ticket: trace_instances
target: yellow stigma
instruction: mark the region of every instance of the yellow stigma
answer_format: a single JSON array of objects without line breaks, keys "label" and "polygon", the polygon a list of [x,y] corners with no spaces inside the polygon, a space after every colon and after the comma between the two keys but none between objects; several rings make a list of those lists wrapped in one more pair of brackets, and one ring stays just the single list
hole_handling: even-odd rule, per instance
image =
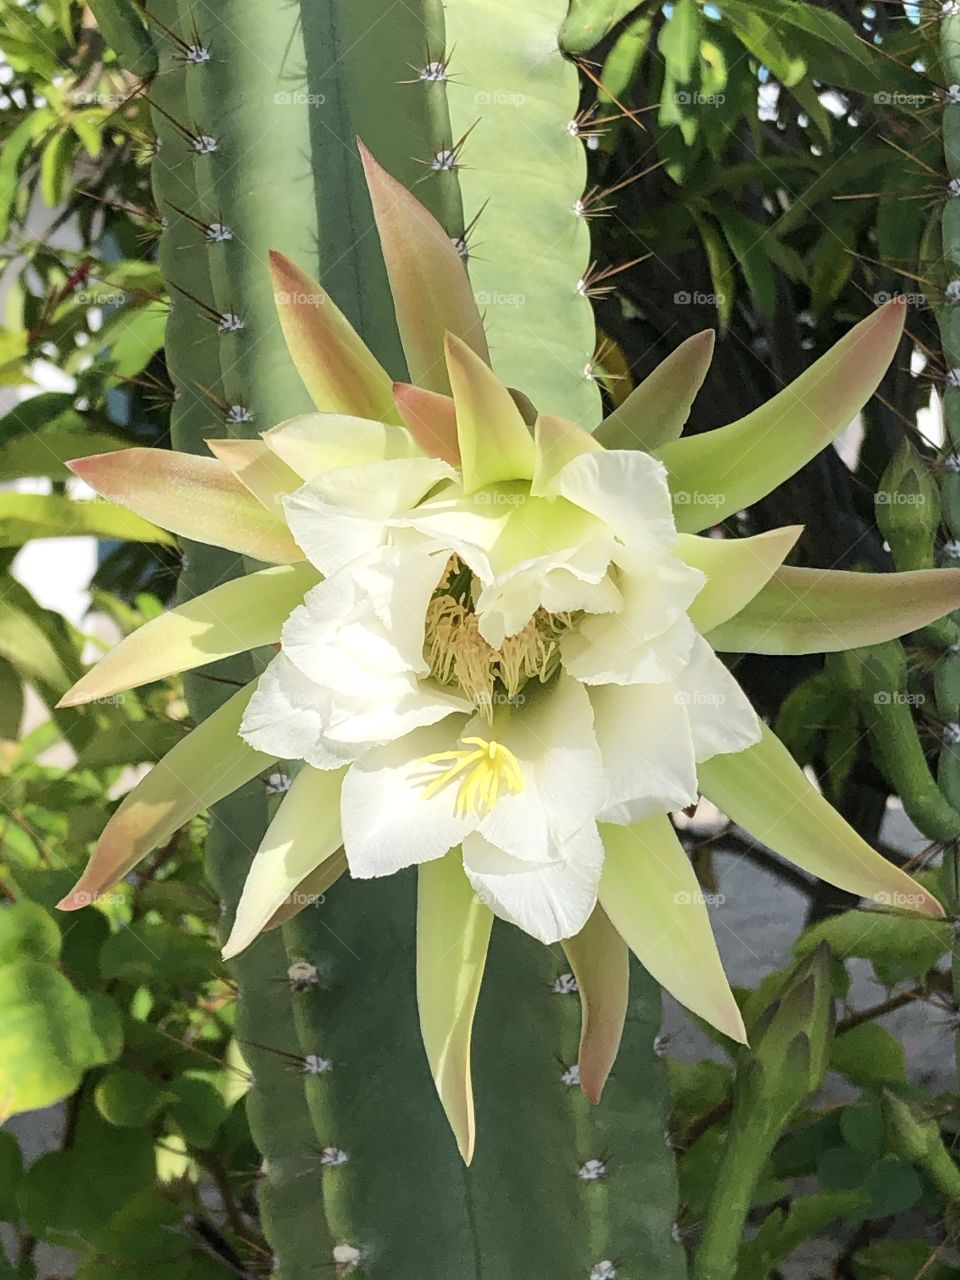
[{"label": "yellow stigma", "polygon": [[520,764],[513,752],[501,743],[479,737],[468,737],[461,739],[463,748],[424,756],[417,762],[418,766],[440,769],[439,775],[427,782],[423,789],[424,798],[429,799],[450,783],[459,780],[455,811],[461,816],[471,814],[479,818],[488,814],[502,794],[519,794],[524,788],[524,780]]}]

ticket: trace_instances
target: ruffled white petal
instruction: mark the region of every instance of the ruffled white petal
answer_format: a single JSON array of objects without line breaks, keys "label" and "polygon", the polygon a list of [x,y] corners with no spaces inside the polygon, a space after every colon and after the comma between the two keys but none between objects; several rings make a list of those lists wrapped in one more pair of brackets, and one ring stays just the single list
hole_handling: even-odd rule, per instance
[{"label": "ruffled white petal", "polygon": [[324,574],[330,575],[381,545],[389,521],[400,513],[410,510],[435,486],[455,475],[449,465],[435,458],[405,458],[323,472],[311,482],[284,498],[285,516],[293,537],[311,562]]},{"label": "ruffled white petal", "polygon": [[605,792],[599,821],[628,825],[656,813],[683,808],[697,800],[697,780],[693,740],[686,708],[674,683],[626,686],[611,685],[590,687],[590,699],[593,706],[595,731],[603,761]]},{"label": "ruffled white petal", "polygon": [[640,549],[659,547],[668,551],[677,537],[665,467],[649,454],[630,450],[607,450],[581,454],[561,469],[553,481],[554,489],[570,501],[595,516],[626,545]]},{"label": "ruffled white petal", "polygon": [[697,763],[703,762],[715,755],[741,751],[761,741],[761,726],[759,718],[736,680],[702,637],[697,637],[688,664],[676,679],[677,697],[683,702],[691,727]]},{"label": "ruffled white petal", "polygon": [[412,677],[407,691],[399,697],[392,697],[381,702],[356,700],[351,704],[336,697],[333,701],[326,730],[330,743],[343,745],[371,743],[383,744],[402,737],[421,727],[436,724],[450,715],[473,712],[473,705],[466,700],[447,692],[430,681],[417,683]]},{"label": "ruffled white petal", "polygon": [[533,862],[514,857],[495,846],[478,833],[468,835],[463,842],[464,869],[479,898],[502,918],[516,925],[546,945],[577,934],[589,918],[597,899],[597,892],[603,860],[603,847],[595,824],[590,823],[575,836],[558,845],[556,859],[550,862]]},{"label": "ruffled white petal", "polygon": [[392,548],[378,548],[347,568],[333,574],[307,593],[302,606],[293,611],[282,630],[283,650],[308,678],[350,696],[382,697],[392,687],[404,690],[409,673],[425,675],[429,669],[423,655],[426,610],[445,566],[445,554],[420,550],[402,552]]},{"label": "ruffled white petal", "polygon": [[333,742],[324,735],[330,707],[330,694],[303,675],[282,652],[269,665],[261,676],[240,725],[240,734],[249,745],[282,759],[301,759],[319,769],[337,769],[348,763],[363,750],[363,746],[347,746]]}]

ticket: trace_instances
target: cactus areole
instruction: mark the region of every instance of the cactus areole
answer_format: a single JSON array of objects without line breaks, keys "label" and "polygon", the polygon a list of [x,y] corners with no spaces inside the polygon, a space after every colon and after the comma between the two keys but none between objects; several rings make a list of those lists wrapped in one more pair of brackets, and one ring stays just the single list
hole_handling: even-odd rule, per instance
[{"label": "cactus areole", "polygon": [[[585,998],[619,982],[626,948],[680,1001],[735,1040],[745,1039],[694,874],[666,816],[706,795],[751,833],[818,877],[893,908],[941,914],[937,900],[869,847],[822,798],[755,713],[717,652],[806,653],[876,643],[928,623],[960,605],[960,570],[867,576],[783,567],[798,528],[743,539],[693,536],[769,491],[836,437],[873,392],[900,339],[904,309],[895,301],[867,318],[789,388],[741,421],[702,436],[676,438],[704,371],[709,340],[677,353],[658,372],[657,443],[649,442],[650,395],[641,386],[594,435],[557,415],[536,415],[491,372],[481,321],[457,249],[427,211],[364,152],[363,157],[412,383],[394,384],[320,286],[279,255],[272,258],[277,304],[290,353],[319,410],[266,430],[260,441],[212,441],[213,459],[137,449],[77,461],[73,469],[101,493],[186,536],[272,564],[155,619],[109,653],[63,700],[73,705],[264,644],[279,646],[263,674],[184,740],[121,804],[64,909],[85,905],[123,876],[180,823],[281,759],[303,762],[253,862],[224,954],[244,950],[327,867],[364,880],[420,865],[418,987],[423,1038],[439,1092],[466,1160],[475,1142],[469,1068],[470,1031],[494,915],[548,944],[563,940]],[[596,1099],[618,1046],[626,1001],[597,999],[606,1024],[583,1036],[579,1082]],[[678,405],[675,429],[662,422],[664,402]]]}]

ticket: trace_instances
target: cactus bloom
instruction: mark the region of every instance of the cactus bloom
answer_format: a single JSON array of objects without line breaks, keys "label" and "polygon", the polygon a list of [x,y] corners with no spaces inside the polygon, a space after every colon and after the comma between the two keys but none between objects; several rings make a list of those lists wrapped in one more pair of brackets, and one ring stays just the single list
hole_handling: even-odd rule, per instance
[{"label": "cactus bloom", "polygon": [[[302,759],[316,769],[338,771],[342,842],[353,877],[380,876],[431,860],[461,846],[465,874],[484,903],[546,944],[580,933],[596,904],[604,854],[598,823],[629,824],[697,801],[696,763],[759,743],[760,724],[748,701],[687,615],[707,576],[681,558],[664,465],[641,451],[605,450],[575,425],[540,416],[531,434],[508,392],[467,346],[448,336],[447,356],[456,409],[458,465],[427,457],[400,427],[370,432],[368,459],[319,471],[283,500],[286,523],[322,579],[283,624],[280,648],[245,710],[239,733],[252,747],[273,757]],[[357,422],[332,416],[311,428],[317,466],[324,461],[323,431],[337,463],[360,452]],[[275,907],[254,880],[244,896],[227,954],[246,944]],[[283,453],[284,426],[264,436],[269,447]]]},{"label": "cactus bloom", "polygon": [[584,1003],[580,1085],[596,1100],[615,1056],[626,1010],[627,947],[675,998],[736,1040],[745,1037],[693,871],[666,815],[707,795],[738,824],[812,874],[879,903],[940,915],[941,907],[922,887],[871,849],[832,809],[756,714],[716,652],[809,653],[873,644],[915,629],[960,605],[960,571],[865,575],[784,567],[797,527],[741,539],[694,536],[763,496],[836,438],[873,392],[901,336],[904,309],[895,302],[868,317],[794,383],[743,420],[701,436],[678,438],[710,357],[711,335],[689,339],[594,432],[535,410],[493,374],[481,320],[457,251],[427,210],[363,155],[408,366],[417,384],[393,383],[322,289],[277,254],[272,265],[287,346],[319,410],[250,439],[210,441],[212,459],[140,449],[80,460],[73,468],[100,492],[185,537],[227,547],[268,565],[150,621],[89,671],[63,701],[72,705],[270,643],[277,649],[265,672],[183,740],[121,803],[65,909],[88,904],[192,816],[283,759],[301,764],[254,859],[224,953],[235,954],[348,869],[359,879],[419,866],[418,985],[423,1038],[439,1092],[466,1160],[475,1140],[469,1065],[471,1027],[494,914],[567,951]]}]

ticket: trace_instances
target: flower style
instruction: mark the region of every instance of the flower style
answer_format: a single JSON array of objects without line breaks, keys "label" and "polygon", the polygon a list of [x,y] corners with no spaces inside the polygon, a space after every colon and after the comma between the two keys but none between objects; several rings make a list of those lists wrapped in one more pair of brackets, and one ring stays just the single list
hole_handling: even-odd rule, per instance
[{"label": "flower style", "polygon": [[693,871],[666,815],[707,796],[744,828],[813,874],[879,903],[940,915],[937,900],[869,847],[831,808],[756,714],[717,652],[810,653],[875,643],[917,628],[960,605],[960,572],[865,575],[784,567],[799,527],[738,539],[694,536],[763,496],[830,442],[870,397],[900,340],[904,308],[893,302],[866,319],[793,384],[747,418],[706,435],[678,438],[711,356],[712,334],[689,339],[594,432],[534,409],[493,374],[480,318],[456,249],[422,205],[363,153],[411,382],[393,384],[325,293],[278,254],[272,265],[287,346],[319,409],[248,440],[211,440],[212,459],[140,449],[80,460],[73,468],[102,494],[179,533],[271,564],[153,620],[107,655],[63,700],[73,705],[264,644],[278,647],[262,675],[184,739],[121,803],[65,909],[82,906],[115,882],[186,820],[281,759],[303,762],[252,863],[224,954],[232,957],[347,869],[361,879],[419,866],[418,983],[423,1038],[441,1097],[466,1160],[475,1142],[468,1048],[493,916],[566,948],[585,1003],[579,1079],[588,1096],[597,1099],[616,1052],[626,1010],[627,947],[674,997],[737,1041],[745,1038]]}]

